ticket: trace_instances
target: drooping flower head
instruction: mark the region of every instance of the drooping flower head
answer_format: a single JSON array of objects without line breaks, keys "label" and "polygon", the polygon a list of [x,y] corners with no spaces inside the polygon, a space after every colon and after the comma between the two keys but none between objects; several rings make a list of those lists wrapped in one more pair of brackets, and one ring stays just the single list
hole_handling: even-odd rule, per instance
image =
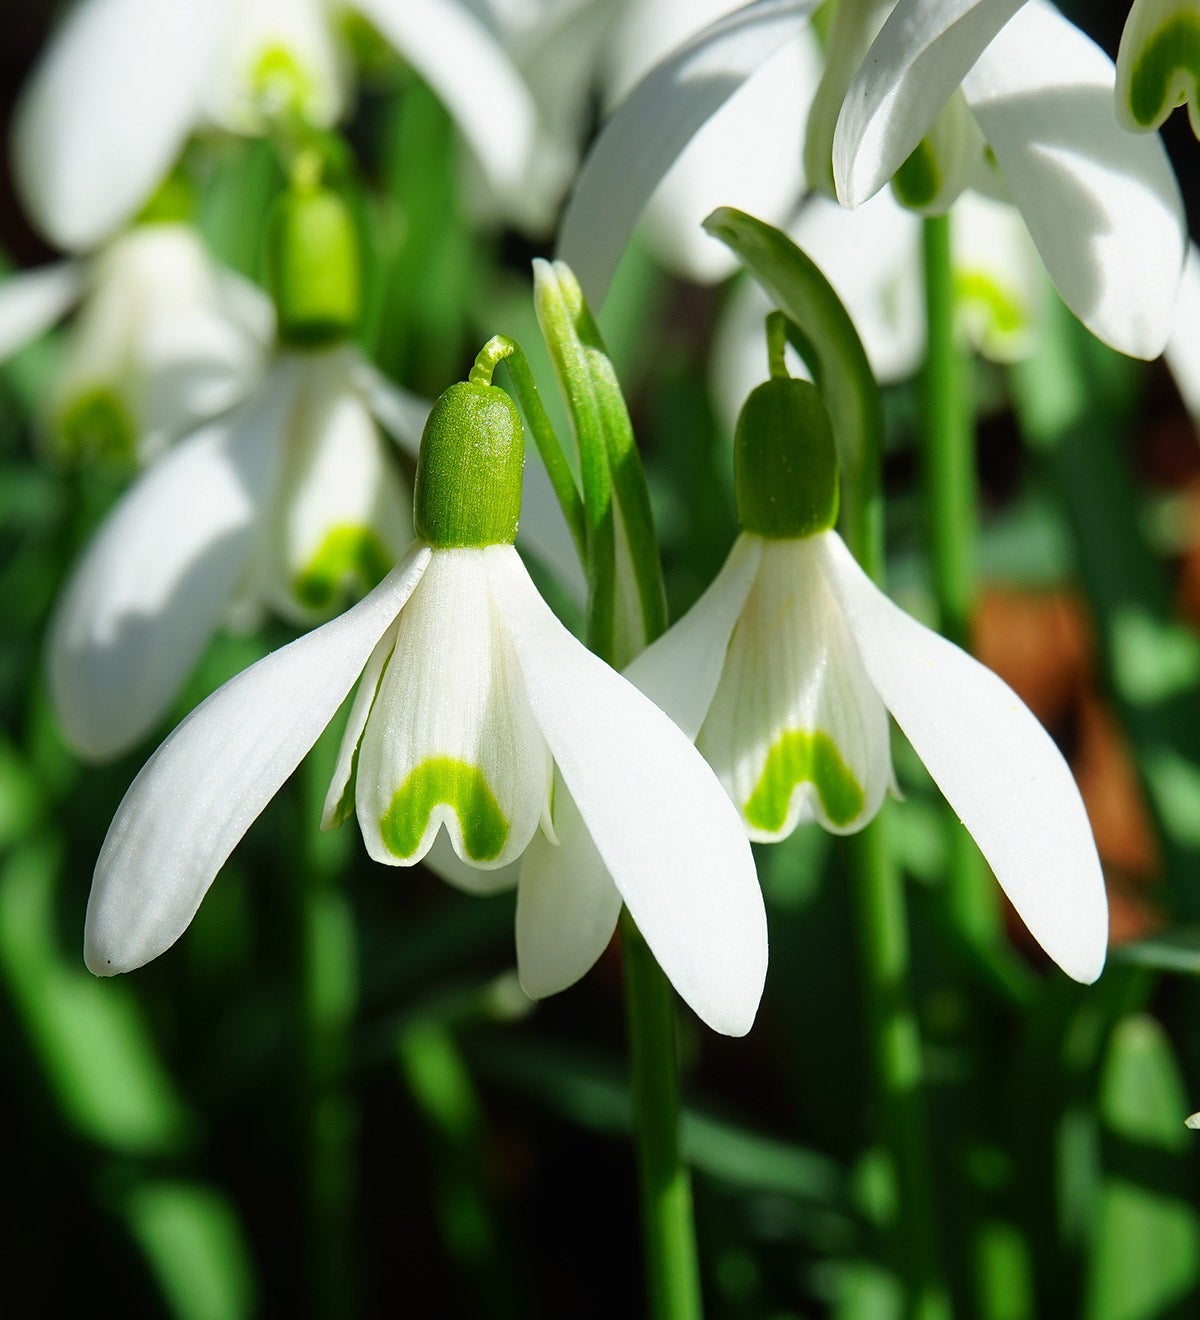
[{"label": "drooping flower head", "polygon": [[777,375],[751,393],[737,425],[736,474],[742,532],[716,580],[692,610],[628,667],[627,675],[671,714],[711,762],[752,839],[778,841],[809,820],[837,833],[855,832],[874,817],[893,781],[887,715],[891,713],[972,835],[1031,933],[1071,976],[1090,983],[1103,967],[1108,912],[1092,833],[1072,775],[1053,741],[1011,689],[977,661],[900,610],[865,576],[834,529],[837,507],[837,464],[829,420],[815,386]]},{"label": "drooping flower head", "polygon": [[[508,395],[481,379],[454,386],[435,405],[423,435],[415,498],[416,539],[393,572],[352,610],[256,664],[224,686],[186,719],[144,767],[119,809],[97,864],[85,935],[86,961],[98,975],[130,970],[163,952],[181,935],[230,850],[316,740],[361,674],[326,807],[326,825],[355,814],[373,858],[407,867],[427,856],[442,835],[462,870],[499,877],[538,840],[542,859],[556,848],[554,782],[556,774],[638,926],[685,1000],[717,1030],[741,1035],[752,1022],[765,975],[765,920],[752,859],[736,814],[708,766],[666,715],[567,632],[539,597],[515,549],[523,457],[522,423]],[[565,876],[555,941],[578,942],[572,923],[585,921]],[[524,947],[520,957],[553,962],[555,950]]]}]

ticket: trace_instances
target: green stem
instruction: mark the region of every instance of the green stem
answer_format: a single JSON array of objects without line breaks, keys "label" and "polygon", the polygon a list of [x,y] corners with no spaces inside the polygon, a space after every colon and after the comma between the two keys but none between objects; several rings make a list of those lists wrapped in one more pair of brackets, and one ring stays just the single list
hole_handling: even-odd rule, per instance
[{"label": "green stem", "polygon": [[689,1173],[678,1146],[680,1107],[675,1032],[674,992],[627,911],[622,913],[621,925],[631,1066],[633,1112],[639,1165],[643,1236],[652,1320],[694,1320],[703,1315]]},{"label": "green stem", "polygon": [[[357,1113],[347,1082],[350,1030],[354,1022],[358,997],[356,940],[351,909],[340,884],[338,858],[342,841],[331,835],[314,837],[310,826],[301,859],[302,994],[307,1100],[306,1115],[308,1252],[311,1314],[324,1318],[356,1315],[359,1308],[355,1288],[353,1207],[355,1194],[354,1144]],[[313,756],[303,770],[306,822],[318,819],[328,776],[314,762],[324,763],[324,758]]]},{"label": "green stem", "polygon": [[[977,522],[977,490],[968,361],[955,340],[955,291],[949,215],[926,218],[923,228],[924,277],[927,326],[926,360],[921,380],[922,428],[921,432],[927,537],[939,631],[957,645],[969,651],[971,624],[976,592],[975,545]],[[1001,928],[998,892],[972,839],[948,809],[946,819],[948,895],[951,911],[959,928],[976,944],[996,943]]]}]

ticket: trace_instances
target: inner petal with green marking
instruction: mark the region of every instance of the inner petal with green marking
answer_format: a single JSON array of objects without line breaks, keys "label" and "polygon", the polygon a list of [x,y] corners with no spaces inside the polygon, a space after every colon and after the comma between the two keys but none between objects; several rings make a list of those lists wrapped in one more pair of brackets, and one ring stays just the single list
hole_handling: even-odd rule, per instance
[{"label": "inner petal with green marking", "polygon": [[365,594],[380,582],[393,566],[394,558],[378,534],[368,526],[343,524],[329,529],[308,563],[293,579],[294,596],[306,607],[316,612],[330,612],[346,594]]},{"label": "inner petal with green marking", "polygon": [[839,827],[848,825],[862,812],[865,800],[864,790],[846,764],[833,740],[822,731],[789,730],[771,747],[758,782],[743,808],[745,819],[753,828],[774,832],[782,830],[786,823],[793,792],[804,783],[812,784],[831,823]]},{"label": "inner petal with green marking", "polygon": [[71,462],[103,462],[130,466],[136,459],[137,429],[128,408],[116,391],[106,386],[98,385],[81,391],[73,396],[59,414],[55,424],[55,435],[61,454]]},{"label": "inner petal with green marking", "polygon": [[457,816],[468,858],[477,862],[488,862],[498,857],[508,838],[510,825],[481,769],[462,760],[448,756],[433,756],[423,761],[410,772],[396,791],[387,810],[380,819],[380,832],[385,845],[397,858],[408,859],[419,851],[432,814],[440,807],[449,808]]},{"label": "inner petal with green marking", "polygon": [[1128,95],[1128,108],[1135,122],[1147,129],[1160,125],[1174,108],[1190,100],[1189,113],[1194,131],[1200,136],[1200,59],[1200,14],[1180,12],[1164,24],[1142,47],[1131,70]]},{"label": "inner petal with green marking", "polygon": [[254,66],[250,79],[251,96],[256,105],[266,114],[304,114],[315,94],[314,79],[291,51],[280,44],[263,49]]}]

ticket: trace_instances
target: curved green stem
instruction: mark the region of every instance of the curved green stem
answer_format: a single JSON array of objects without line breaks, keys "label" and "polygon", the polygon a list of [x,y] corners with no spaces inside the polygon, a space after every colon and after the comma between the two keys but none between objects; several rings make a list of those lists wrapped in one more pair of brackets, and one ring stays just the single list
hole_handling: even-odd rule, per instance
[{"label": "curved green stem", "polygon": [[[927,332],[926,362],[920,381],[923,423],[921,432],[927,537],[939,631],[956,645],[969,650],[971,621],[976,591],[975,542],[977,523],[977,490],[968,361],[955,339],[955,291],[949,215],[927,218],[922,229]],[[974,943],[996,943],[1001,929],[998,892],[972,839],[951,811],[947,810],[948,877],[950,908],[959,927]]]}]

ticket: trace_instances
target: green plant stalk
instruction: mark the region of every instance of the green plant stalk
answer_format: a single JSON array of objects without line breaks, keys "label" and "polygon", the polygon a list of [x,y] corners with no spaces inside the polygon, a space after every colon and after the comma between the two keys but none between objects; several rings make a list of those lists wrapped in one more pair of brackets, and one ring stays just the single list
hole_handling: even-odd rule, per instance
[{"label": "green plant stalk", "polygon": [[[891,1227],[897,1269],[906,1284],[906,1314],[914,1320],[942,1320],[950,1314],[938,1239],[919,1027],[912,999],[908,923],[902,883],[887,846],[887,804],[873,822],[847,842],[877,1116],[895,1176],[896,1202]],[[840,527],[848,547],[875,582],[882,586],[884,574],[882,471],[883,412],[879,391],[857,332],[835,292],[811,260],[778,230],[731,208],[719,208],[705,222],[705,229],[731,247],[792,323],[787,337],[808,365],[831,413],[843,480]]]},{"label": "green plant stalk", "polygon": [[[923,224],[923,260],[927,329],[926,357],[921,379],[921,442],[927,540],[939,632],[968,651],[976,591],[975,546],[977,527],[977,490],[969,377],[970,363],[956,341],[955,322],[956,301],[949,215],[927,217]],[[977,847],[952,812],[947,809],[948,895],[953,919],[973,944],[995,943],[1001,929],[997,892]]]},{"label": "green plant stalk", "polygon": [[[613,366],[572,272],[563,264],[535,263],[535,297],[539,320],[570,413],[579,449],[587,552],[589,646],[610,664],[619,666],[666,629],[665,591],[647,490],[626,405]],[[626,910],[621,918],[632,1093],[650,1315],[656,1320],[697,1320],[702,1314],[699,1270],[689,1172],[680,1150],[680,1112],[674,992]],[[636,616],[637,624],[623,635],[617,621],[623,587],[637,596],[624,617]],[[624,585],[618,579],[618,538],[629,569]]]},{"label": "green plant stalk", "polygon": [[621,928],[630,1054],[633,1111],[639,1170],[642,1225],[651,1316],[656,1320],[698,1320],[702,1309],[690,1176],[680,1150],[680,1103],[675,1034],[675,1007],[673,991],[628,912],[622,911]]},{"label": "green plant stalk", "polygon": [[325,757],[311,756],[301,771],[306,845],[301,851],[301,995],[306,1093],[307,1225],[311,1313],[322,1318],[351,1316],[359,1312],[354,1261],[355,1226],[353,1212],[356,1186],[354,1152],[357,1110],[346,1081],[350,1056],[349,1034],[355,1021],[358,999],[357,947],[351,909],[340,882],[339,856],[344,850],[344,840],[334,835],[317,836],[309,823],[319,818],[327,780]]}]

